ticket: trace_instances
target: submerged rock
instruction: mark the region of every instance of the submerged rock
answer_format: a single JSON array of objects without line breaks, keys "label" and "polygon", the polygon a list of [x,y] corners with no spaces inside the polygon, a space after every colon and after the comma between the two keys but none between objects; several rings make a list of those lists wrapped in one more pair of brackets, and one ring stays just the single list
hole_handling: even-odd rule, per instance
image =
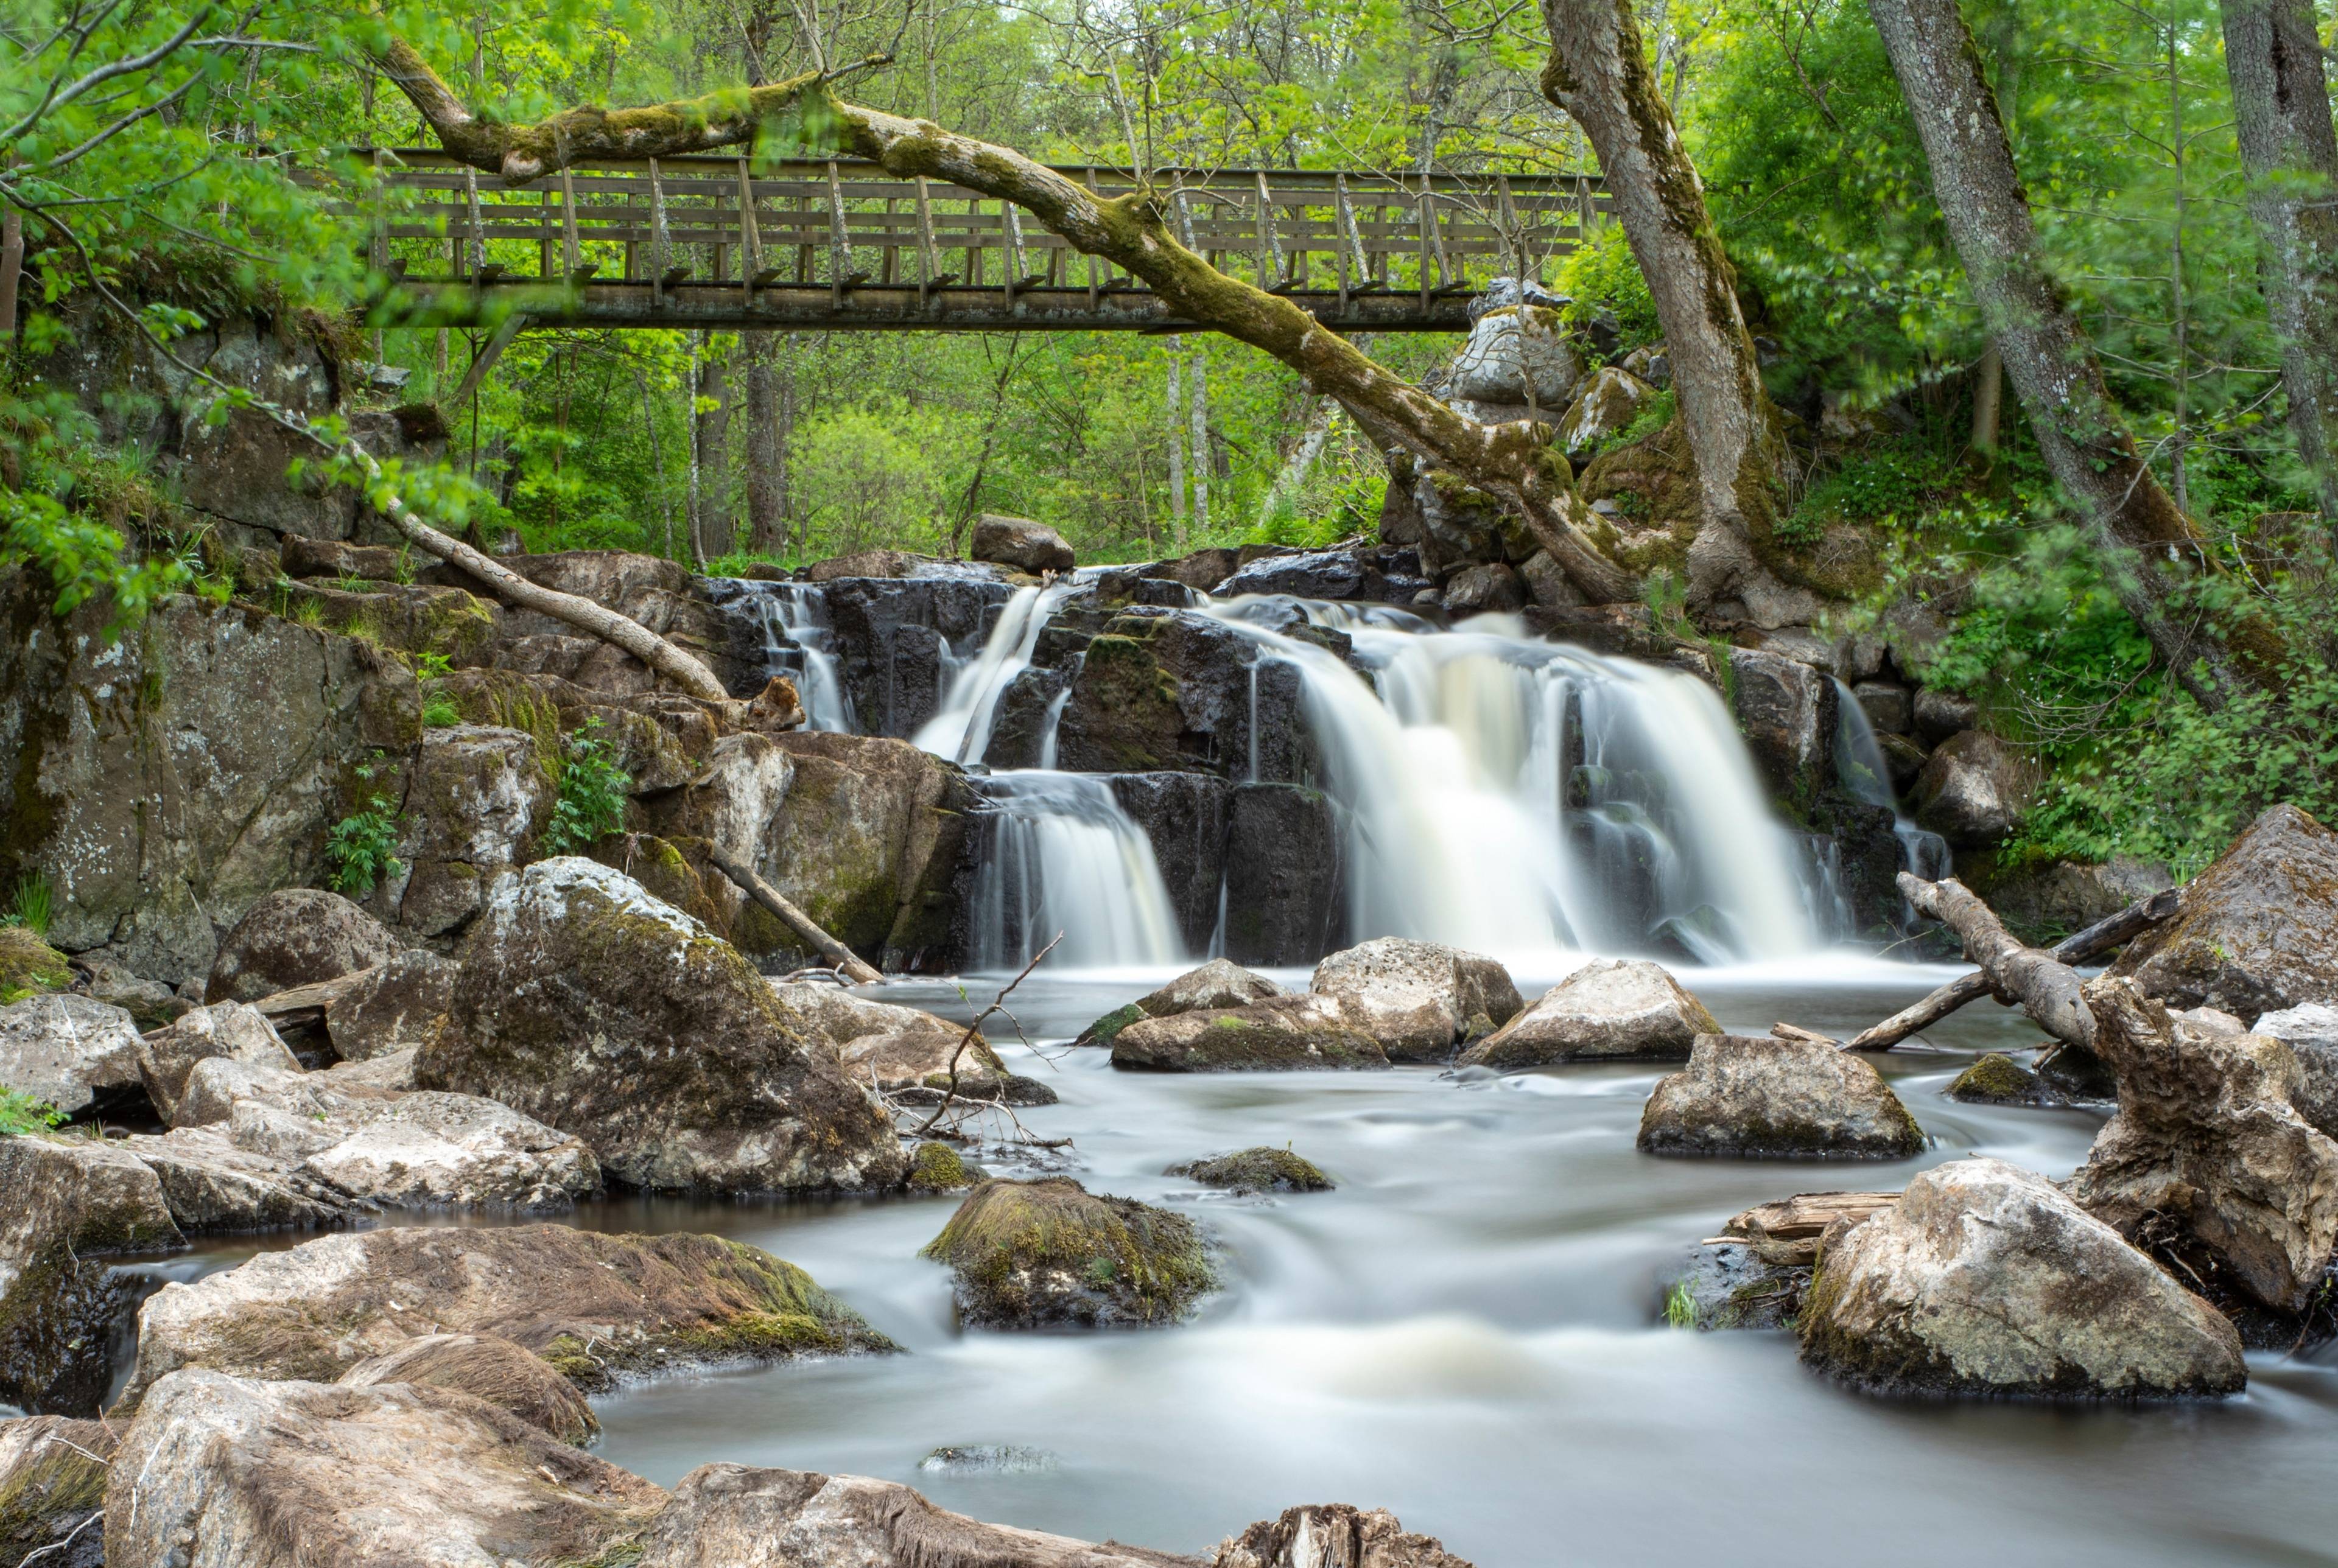
[{"label": "submerged rock", "polygon": [[1726,1240],[1702,1244],[1692,1252],[1681,1271],[1664,1284],[1663,1317],[1671,1327],[1701,1330],[1773,1329],[1793,1328],[1810,1277],[1810,1266],[1775,1263],[1764,1259],[1752,1243]]},{"label": "submerged rock", "polygon": [[1458,1043],[1491,1034],[1518,1014],[1524,1004],[1506,969],[1497,960],[1441,944],[1381,936],[1329,956],[1317,965],[1311,982],[1311,994],[1335,1001],[1350,1024],[1376,1040],[1391,1062],[1444,1062]]},{"label": "submerged rock", "polygon": [[1922,1151],[1926,1141],[1915,1121],[1870,1063],[1825,1043],[1706,1034],[1696,1038],[1687,1070],[1661,1079],[1643,1112],[1638,1148],[1655,1154],[1770,1158],[1906,1158]]},{"label": "submerged rock", "polygon": [[1056,1176],[1027,1181],[991,1181],[977,1188],[921,1255],[949,1265],[955,1275],[954,1298],[962,1322],[975,1326],[1017,1328],[1060,1325],[1088,1327],[1152,1326],[1179,1321],[1218,1280],[1195,1225],[1182,1215],[1127,1199],[1090,1194],[1075,1180]]},{"label": "submerged rock", "polygon": [[918,1144],[911,1156],[907,1186],[914,1192],[942,1192],[963,1190],[976,1184],[981,1179],[951,1147],[939,1142],[929,1141]]},{"label": "submerged rock", "polygon": [[1893,1391],[2084,1397],[2217,1396],[2239,1392],[2247,1380],[2238,1336],[2229,1322],[2043,1178],[1993,1159],[1968,1159],[1917,1175],[1896,1207],[1829,1236],[1798,1321],[1804,1360],[1848,1379]]},{"label": "submerged rock", "polygon": [[1698,1035],[1722,1033],[1707,1008],[1661,966],[1646,960],[1604,959],[1584,965],[1459,1057],[1457,1064],[1507,1071],[1581,1059],[1686,1059]]},{"label": "submerged rock", "polygon": [[184,1367],[208,1367],[248,1377],[333,1381],[358,1363],[434,1333],[489,1333],[518,1343],[589,1393],[611,1387],[623,1376],[674,1371],[709,1363],[894,1349],[893,1344],[797,1268],[752,1247],[705,1235],[624,1236],[551,1224],[487,1230],[391,1228],[324,1237],[196,1281],[166,1286],[142,1308],[136,1363],[123,1398],[125,1409],[165,1375]]},{"label": "submerged rock", "polygon": [[0,1083],[70,1115],[134,1095],[142,1090],[139,1032],[130,1014],[121,1007],[84,996],[67,994],[36,995],[0,1008]]},{"label": "submerged rock", "polygon": [[608,1174],[640,1188],[721,1191],[860,1189],[896,1185],[905,1164],[888,1117],[735,949],[622,874],[579,858],[541,861],[499,883],[467,939],[450,1024],[422,1050],[416,1074],[423,1085],[485,1095],[585,1141]]},{"label": "submerged rock", "polygon": [[1163,1018],[1148,1018],[1121,1028],[1113,1038],[1112,1062],[1117,1067],[1180,1072],[1202,1072],[1385,1068],[1390,1063],[1379,1042],[1353,1026],[1338,1001],[1315,995],[1285,995],[1232,1008],[1203,1009]]},{"label": "submerged rock", "polygon": [[203,999],[207,1004],[256,1001],[278,992],[335,978],[387,963],[405,946],[374,916],[340,895],[314,888],[287,888],[259,898],[222,940],[205,985]]},{"label": "submerged rock", "polygon": [[486,1401],[565,1442],[584,1446],[599,1436],[600,1426],[578,1387],[541,1357],[498,1334],[425,1334],[386,1353],[358,1363],[338,1380],[341,1387],[361,1388],[394,1384],[456,1389]]},{"label": "submerged rock", "polygon": [[300,1568],[328,1562],[340,1568],[408,1568],[409,1564],[595,1563],[634,1537],[667,1500],[663,1490],[554,1436],[485,1400],[452,1388],[405,1382],[362,1388],[300,1381],[260,1382],[201,1369],[175,1373],[153,1387],[115,1462],[107,1493],[106,1561],[110,1568]]},{"label": "submerged rock", "polygon": [[1329,1191],[1335,1185],[1317,1166],[1286,1148],[1261,1146],[1229,1154],[1170,1166],[1164,1174],[1185,1177],[1207,1186],[1245,1192],[1280,1191],[1290,1192]]},{"label": "submerged rock", "polygon": [[924,1472],[956,1474],[1038,1474],[1059,1468],[1059,1460],[1046,1450],[1014,1445],[976,1444],[942,1446],[932,1450],[920,1460],[918,1467]]},{"label": "submerged rock", "polygon": [[46,1568],[104,1568],[102,1509],[109,1475],[107,1464],[118,1446],[119,1435],[105,1422],[40,1416],[0,1423],[0,1562],[15,1565],[32,1559]]},{"label": "submerged rock", "polygon": [[1385,1510],[1362,1510],[1342,1504],[1290,1508],[1275,1520],[1260,1522],[1218,1545],[1209,1568],[1472,1568],[1470,1563],[1445,1551],[1438,1539],[1404,1531],[1397,1517]]},{"label": "submerged rock", "polygon": [[1074,1044],[1109,1046],[1123,1028],[1144,1019],[1169,1017],[1197,1010],[1241,1007],[1256,1001],[1284,995],[1278,984],[1223,958],[1216,958],[1189,971],[1151,993],[1094,1021],[1076,1038]]},{"label": "submerged rock", "polygon": [[2175,1007],[2212,1006],[2245,1017],[2313,1003],[2338,1004],[2338,835],[2294,805],[2268,809],[2184,890],[2177,915],[2137,936],[2108,972],[2137,982],[2145,992]]}]

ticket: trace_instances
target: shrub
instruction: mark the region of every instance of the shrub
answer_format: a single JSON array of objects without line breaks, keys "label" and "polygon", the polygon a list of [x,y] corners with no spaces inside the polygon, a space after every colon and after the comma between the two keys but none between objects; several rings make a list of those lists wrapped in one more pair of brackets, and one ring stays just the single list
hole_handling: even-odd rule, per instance
[{"label": "shrub", "polygon": [[23,1092],[0,1085],[0,1135],[20,1135],[48,1131],[63,1122],[66,1117],[54,1107]]},{"label": "shrub", "polygon": [[[332,868],[328,881],[330,888],[356,900],[368,896],[381,880],[398,875],[405,867],[394,852],[398,838],[397,806],[386,794],[377,791],[365,797],[359,809],[339,820],[329,832],[325,854]],[[374,766],[361,766],[356,770],[359,779],[371,780],[378,769]]]},{"label": "shrub", "polygon": [[542,841],[546,854],[560,855],[583,852],[603,838],[624,828],[625,805],[633,785],[629,774],[617,763],[610,743],[599,735],[603,720],[594,716],[565,738],[558,775],[558,798]]},{"label": "shrub", "polygon": [[1652,297],[1620,224],[1609,223],[1592,232],[1561,264],[1557,279],[1557,290],[1571,299],[1561,316],[1570,326],[1584,327],[1603,310],[1614,315],[1619,333],[1619,353],[1658,341],[1662,336]]},{"label": "shrub", "polygon": [[23,926],[44,937],[50,928],[54,904],[54,889],[45,875],[34,870],[20,877],[13,888],[8,914],[0,917],[0,924]]}]

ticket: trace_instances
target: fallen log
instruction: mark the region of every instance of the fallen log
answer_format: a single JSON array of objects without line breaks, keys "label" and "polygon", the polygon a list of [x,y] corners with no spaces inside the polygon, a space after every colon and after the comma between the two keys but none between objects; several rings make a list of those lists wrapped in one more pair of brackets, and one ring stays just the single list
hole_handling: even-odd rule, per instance
[{"label": "fallen log", "polygon": [[1815,1262],[1821,1237],[1838,1219],[1855,1223],[1897,1203],[1901,1195],[1899,1191],[1836,1191],[1803,1194],[1755,1206],[1732,1218],[1713,1242],[1748,1243],[1763,1261],[1784,1266],[1810,1266]]},{"label": "fallen log", "polygon": [[324,981],[310,983],[280,991],[256,1001],[252,1005],[279,1028],[321,1024],[329,1004],[373,980],[381,966],[374,965]]},{"label": "fallen log", "polygon": [[1969,957],[1979,966],[1996,994],[2009,996],[2054,1039],[2091,1048],[2097,1026],[2081,992],[2081,983],[2073,969],[2047,952],[2029,947],[2009,934],[1985,903],[1953,877],[1930,883],[1905,871],[1897,877],[1900,889],[1917,911],[1942,922],[1960,938]]},{"label": "fallen log", "polygon": [[[1842,1048],[1857,1052],[1885,1050],[1968,1004],[1994,995],[1994,988],[1987,972],[1977,972],[1956,980],[1852,1038]],[[2171,889],[2156,893],[2071,936],[2047,951],[2053,959],[2068,966],[2088,962],[2124,945],[2147,928],[2172,916],[2179,906],[2179,894]]]},{"label": "fallen log", "polygon": [[777,891],[756,872],[719,846],[707,844],[707,858],[739,887],[789,926],[827,961],[855,984],[880,983],[884,976],[814,922],[803,910]]}]

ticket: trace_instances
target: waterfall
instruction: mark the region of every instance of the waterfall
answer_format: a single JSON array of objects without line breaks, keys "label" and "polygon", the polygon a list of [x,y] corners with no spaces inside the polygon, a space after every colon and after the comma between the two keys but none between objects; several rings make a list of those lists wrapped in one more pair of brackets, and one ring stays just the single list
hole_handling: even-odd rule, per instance
[{"label": "waterfall", "polygon": [[1018,968],[1060,931],[1063,939],[1049,961],[1053,967],[1175,965],[1184,958],[1175,918],[1150,840],[1123,808],[1103,776],[1033,769],[1006,771],[981,780],[979,788],[997,809],[986,824],[989,848],[977,874],[972,901],[974,966],[996,969]]},{"label": "waterfall", "polygon": [[1929,881],[1950,874],[1952,856],[1945,838],[1919,826],[1904,813],[1890,780],[1888,765],[1871,720],[1850,688],[1837,680],[1838,720],[1835,750],[1838,779],[1846,791],[1865,803],[1891,810],[1894,817],[1894,831],[1900,842],[1902,867]]},{"label": "waterfall", "polygon": [[1532,639],[1517,617],[1480,616],[1449,632],[1390,608],[1302,603],[1310,620],[1347,632],[1370,681],[1325,649],[1271,629],[1293,602],[1249,599],[1210,611],[1301,672],[1307,716],[1327,773],[1322,784],[1349,808],[1351,926],[1356,935],[1409,935],[1493,952],[1563,949],[1635,953],[1676,946],[1706,962],[1783,956],[1812,949],[1819,937],[1799,889],[1793,840],[1772,816],[1740,737],[1716,693],[1692,676]]},{"label": "waterfall", "polygon": [[1028,667],[1036,641],[1056,607],[1079,585],[1067,578],[1043,588],[1023,586],[1009,599],[978,655],[955,669],[939,710],[915,734],[914,744],[926,750],[961,763],[980,761],[987,746],[998,702],[1012,681]]},{"label": "waterfall", "polygon": [[725,600],[742,607],[762,633],[764,678],[785,676],[794,682],[807,716],[807,729],[852,733],[857,728],[850,697],[840,676],[824,593],[817,584],[725,578]]}]

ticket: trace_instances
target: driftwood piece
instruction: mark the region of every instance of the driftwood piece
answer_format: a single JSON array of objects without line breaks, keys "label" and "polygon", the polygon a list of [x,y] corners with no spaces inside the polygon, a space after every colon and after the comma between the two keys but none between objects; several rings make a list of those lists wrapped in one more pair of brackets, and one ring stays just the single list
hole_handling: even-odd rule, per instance
[{"label": "driftwood piece", "polygon": [[372,980],[381,966],[374,965],[327,980],[292,987],[260,999],[251,1004],[278,1028],[320,1023],[329,1005]]},{"label": "driftwood piece", "polygon": [[1764,1262],[1787,1266],[1813,1265],[1822,1236],[1838,1219],[1856,1222],[1897,1203],[1902,1194],[1897,1191],[1834,1191],[1802,1194],[1755,1206],[1727,1220],[1722,1235],[1713,1240],[1749,1243]]},{"label": "driftwood piece", "polygon": [[1985,903],[1952,877],[1930,883],[1904,871],[1898,877],[1898,887],[1917,911],[1942,922],[1960,938],[1967,955],[1979,965],[1997,993],[2012,997],[2038,1025],[2057,1040],[2091,1047],[2096,1027],[2075,970],[2046,952],[2027,946],[2009,934]]},{"label": "driftwood piece", "polygon": [[779,918],[854,984],[873,984],[883,980],[883,975],[817,925],[803,910],[777,891],[757,873],[717,845],[708,844],[707,858],[741,889]]},{"label": "driftwood piece", "polygon": [[[1987,972],[1976,972],[1950,984],[1853,1037],[1843,1048],[1854,1051],[1885,1050],[1971,1003],[1995,994]],[[2180,906],[2179,895],[2170,888],[2156,893],[2069,936],[2046,952],[2062,965],[2074,965],[2089,961],[2122,946],[2154,925],[2171,917]]]}]

